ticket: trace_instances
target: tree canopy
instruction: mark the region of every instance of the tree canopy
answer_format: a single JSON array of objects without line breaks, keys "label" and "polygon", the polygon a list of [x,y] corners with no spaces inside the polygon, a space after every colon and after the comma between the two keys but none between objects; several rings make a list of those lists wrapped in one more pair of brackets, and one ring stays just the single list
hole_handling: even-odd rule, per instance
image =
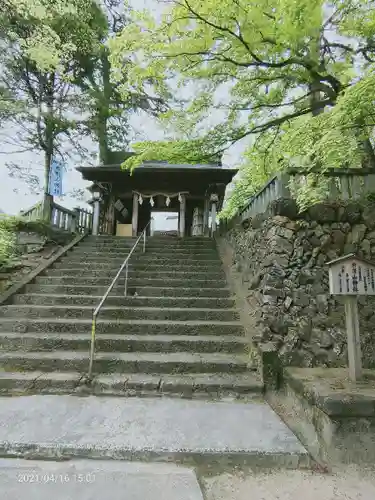
[{"label": "tree canopy", "polygon": [[[15,130],[5,130],[6,142],[16,148],[14,152],[39,151],[44,155],[45,170],[44,189],[48,186],[49,172],[52,156],[57,155],[66,159],[69,150],[87,158],[89,152],[83,145],[82,138],[91,137],[99,145],[99,161],[106,164],[111,150],[124,149],[129,141],[129,117],[135,111],[141,109],[153,114],[166,109],[164,101],[145,92],[130,92],[123,98],[111,80],[112,69],[109,57],[108,40],[122,30],[129,22],[127,9],[122,9],[122,0],[103,0],[99,3],[95,0],[42,0],[30,1],[0,0],[0,112],[3,128],[14,125]],[[23,177],[22,166],[10,164],[12,174]],[[39,177],[28,173],[29,184],[34,186]],[[121,71],[120,84],[127,84],[127,72]]]},{"label": "tree canopy", "polygon": [[[132,11],[132,21],[111,43],[112,63],[118,78],[125,66],[128,75],[127,84],[119,89],[124,97],[130,90],[152,88],[156,96],[162,97],[177,87],[180,93],[194,84],[194,97],[179,100],[163,117],[166,123],[172,124],[182,139],[205,145],[204,155],[222,152],[241,139],[255,137],[245,156],[243,177],[234,193],[237,206],[242,198],[257,189],[272,171],[292,165],[331,167],[375,165],[375,158],[371,141],[375,121],[375,0],[298,0],[282,0],[249,2],[245,0],[171,0],[164,3],[164,14],[158,17],[150,11]],[[210,120],[216,111],[218,119],[213,125]],[[129,70],[126,60],[136,62]]]},{"label": "tree canopy", "polygon": [[[20,152],[33,150],[43,152],[45,171],[43,187],[46,194],[48,186],[49,174],[52,157],[58,154],[62,156],[62,140],[67,139],[75,147],[79,149],[80,121],[77,117],[77,107],[80,97],[72,84],[73,71],[79,60],[99,51],[101,40],[107,31],[106,17],[94,0],[59,0],[55,2],[39,0],[33,3],[25,1],[20,3],[5,0],[0,20],[2,50],[0,54],[0,82],[4,104],[2,108],[4,117],[3,126],[14,125],[7,134],[7,141]],[[31,174],[30,178],[34,183],[36,176]]]},{"label": "tree canopy", "polygon": [[129,119],[132,112],[139,110],[143,110],[154,115],[166,109],[164,100],[157,98],[153,98],[144,91],[140,92],[129,91],[126,95],[121,95],[118,88],[127,84],[127,69],[124,68],[116,85],[112,84],[111,78],[112,74],[111,62],[109,56],[108,40],[115,36],[131,21],[128,14],[128,9],[122,9],[122,0],[103,0],[103,10],[105,14],[107,30],[101,38],[98,50],[92,51],[88,54],[83,54],[77,63],[74,72],[74,83],[80,88],[82,96],[82,112],[89,115],[86,124],[87,133],[91,135],[98,144],[99,148],[99,161],[106,165],[111,150],[123,150],[127,147],[129,140]]},{"label": "tree canopy", "polygon": [[[78,51],[82,53],[92,52],[97,41],[97,32],[99,28],[104,32],[106,28],[105,17],[99,5],[93,0],[0,0],[0,38],[7,41],[11,41],[18,46],[22,53],[35,63],[39,70],[43,71],[60,69],[72,55]],[[5,43],[2,47],[3,52],[8,51]]]}]

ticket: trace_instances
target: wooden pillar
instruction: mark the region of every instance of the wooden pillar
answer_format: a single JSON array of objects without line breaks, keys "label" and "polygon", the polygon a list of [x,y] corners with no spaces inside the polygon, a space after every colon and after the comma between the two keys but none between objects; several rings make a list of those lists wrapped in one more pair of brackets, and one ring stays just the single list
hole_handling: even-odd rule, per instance
[{"label": "wooden pillar", "polygon": [[203,223],[203,235],[205,236],[209,234],[209,199],[205,197],[204,204]]},{"label": "wooden pillar", "polygon": [[138,223],[139,203],[139,198],[137,193],[133,193],[133,203],[132,222],[132,234],[133,236],[137,236],[138,230]]},{"label": "wooden pillar", "polygon": [[349,377],[351,381],[356,382],[362,378],[362,360],[359,328],[358,305],[356,296],[345,296],[345,303],[346,321],[347,335],[348,360],[349,368]]},{"label": "wooden pillar", "polygon": [[113,194],[111,194],[109,200],[107,210],[105,217],[106,223],[106,234],[113,235],[115,234],[116,227],[115,214],[115,200]]},{"label": "wooden pillar", "polygon": [[186,199],[185,195],[181,195],[180,207],[179,220],[179,235],[181,238],[185,236],[185,227],[186,207]]},{"label": "wooden pillar", "polygon": [[216,202],[214,202],[213,201],[211,210],[212,228],[212,236],[214,236],[214,234],[216,231],[216,225],[217,207]]}]

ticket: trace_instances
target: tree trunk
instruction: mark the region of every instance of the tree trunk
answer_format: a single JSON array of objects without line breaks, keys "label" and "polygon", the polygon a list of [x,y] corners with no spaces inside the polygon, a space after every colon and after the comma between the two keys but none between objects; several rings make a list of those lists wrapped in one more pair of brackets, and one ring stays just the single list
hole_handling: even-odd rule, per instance
[{"label": "tree trunk", "polygon": [[373,147],[369,138],[362,141],[363,154],[362,167],[365,168],[371,168],[375,169],[375,155]]},{"label": "tree trunk", "polygon": [[108,129],[108,124],[109,112],[112,96],[112,86],[110,80],[110,64],[106,48],[103,48],[101,55],[101,72],[103,89],[102,100],[98,105],[97,126],[97,131],[99,147],[99,158],[100,164],[109,164],[109,154],[110,150],[109,146]]},{"label": "tree trunk", "polygon": [[55,129],[54,120],[54,91],[55,75],[51,74],[46,77],[45,91],[46,97],[45,99],[46,105],[45,128],[44,133],[44,157],[45,163],[44,168],[45,172],[44,179],[43,220],[49,223],[51,221],[53,197],[49,192],[49,181],[51,166],[54,150]]},{"label": "tree trunk", "polygon": [[321,105],[321,94],[318,86],[319,82],[313,81],[310,86],[310,93],[311,91],[310,100],[310,104],[312,112],[312,116],[317,116],[323,112],[325,107]]},{"label": "tree trunk", "polygon": [[99,164],[104,165],[108,164],[108,153],[107,130],[107,121],[106,114],[101,108],[101,104],[98,105],[97,112],[97,135],[99,150]]}]

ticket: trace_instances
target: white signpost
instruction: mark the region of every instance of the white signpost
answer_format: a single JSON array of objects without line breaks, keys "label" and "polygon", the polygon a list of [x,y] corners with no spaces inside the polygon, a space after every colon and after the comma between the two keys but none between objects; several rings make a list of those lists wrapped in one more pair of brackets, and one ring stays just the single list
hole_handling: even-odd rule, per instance
[{"label": "white signpost", "polygon": [[356,381],[362,378],[362,360],[359,329],[358,304],[357,299],[358,295],[375,295],[375,264],[364,259],[358,257],[354,254],[353,253],[328,262],[329,270],[329,285],[331,294],[344,296],[345,300],[345,306],[347,337],[349,372],[349,376],[352,381]]}]

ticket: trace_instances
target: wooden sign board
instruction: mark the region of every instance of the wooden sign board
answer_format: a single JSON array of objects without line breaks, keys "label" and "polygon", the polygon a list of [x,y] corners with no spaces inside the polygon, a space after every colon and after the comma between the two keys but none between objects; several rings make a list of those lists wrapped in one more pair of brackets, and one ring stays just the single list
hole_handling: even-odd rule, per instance
[{"label": "wooden sign board", "polygon": [[350,254],[329,262],[329,277],[330,293],[333,295],[375,295],[375,265],[371,262],[365,260],[358,257],[354,254]]},{"label": "wooden sign board", "polygon": [[328,262],[329,270],[329,274],[330,294],[344,296],[345,302],[345,309],[348,353],[349,375],[351,381],[356,382],[362,378],[362,359],[359,327],[358,298],[359,295],[375,295],[375,264],[359,257],[354,254],[349,254],[339,258]]}]

